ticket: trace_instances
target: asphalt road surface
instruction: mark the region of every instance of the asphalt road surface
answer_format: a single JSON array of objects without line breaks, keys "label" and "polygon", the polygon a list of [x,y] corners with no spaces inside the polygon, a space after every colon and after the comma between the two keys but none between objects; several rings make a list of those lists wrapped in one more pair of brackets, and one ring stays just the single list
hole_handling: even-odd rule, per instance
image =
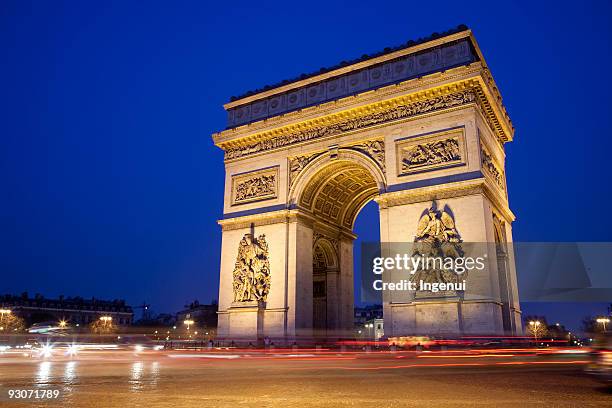
[{"label": "asphalt road surface", "polygon": [[[587,358],[585,354],[553,354],[517,353],[505,351],[456,355],[452,353],[363,352],[341,353],[335,351],[295,350],[257,352],[242,350],[206,350],[202,351],[89,351],[70,357],[60,353],[45,357],[6,354],[0,355],[0,407],[40,406],[85,407],[339,407],[469,407],[473,406],[518,407],[612,406],[612,392],[583,373]],[[38,390],[57,391],[57,398],[30,398],[17,400],[9,397],[9,390]]]}]

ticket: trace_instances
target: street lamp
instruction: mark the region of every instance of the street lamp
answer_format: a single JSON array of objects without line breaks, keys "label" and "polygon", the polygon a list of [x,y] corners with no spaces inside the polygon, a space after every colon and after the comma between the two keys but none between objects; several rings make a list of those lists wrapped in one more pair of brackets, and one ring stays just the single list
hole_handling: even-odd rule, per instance
[{"label": "street lamp", "polygon": [[60,320],[58,324],[60,328],[65,328],[67,326],[67,322],[66,321],[62,319],[63,320]]},{"label": "street lamp", "polygon": [[373,338],[372,330],[370,330],[374,327],[373,323],[366,323],[364,327],[368,329],[368,336],[369,338]]},{"label": "street lamp", "polygon": [[189,332],[190,326],[194,324],[194,320],[190,319],[186,319],[185,321],[184,319],[184,324],[187,325],[187,329]]},{"label": "street lamp", "polygon": [[537,335],[538,329],[541,323],[540,321],[530,321],[529,324],[531,326],[534,337],[535,342],[537,343]]},{"label": "street lamp", "polygon": [[598,318],[597,317],[596,322],[602,324],[604,334],[606,331],[606,324],[609,323],[610,323],[610,319],[605,317],[601,317],[603,318]]},{"label": "street lamp", "polygon": [[112,321],[112,317],[110,316],[102,316],[98,319],[101,321],[102,321],[104,326],[110,325]]}]

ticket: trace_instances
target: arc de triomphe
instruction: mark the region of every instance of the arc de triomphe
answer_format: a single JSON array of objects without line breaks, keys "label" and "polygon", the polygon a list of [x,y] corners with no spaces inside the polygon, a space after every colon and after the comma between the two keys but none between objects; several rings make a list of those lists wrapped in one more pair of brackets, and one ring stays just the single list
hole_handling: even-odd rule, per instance
[{"label": "arc de triomphe", "polygon": [[[361,208],[373,198],[380,207],[380,242],[413,242],[421,216],[432,204],[449,210],[463,242],[497,242],[502,249],[511,243],[513,214],[509,209],[505,175],[504,143],[511,141],[514,131],[497,88],[471,31],[464,27],[322,71],[244,95],[224,105],[228,113],[227,129],[213,135],[214,143],[225,152],[225,192],[220,276],[218,336],[227,338],[258,339],[265,337],[289,339],[323,333],[350,337],[353,324],[353,224]],[[470,275],[470,284],[478,286],[481,296],[439,297],[426,299],[383,297],[385,335],[394,336],[422,333],[449,333],[510,334],[522,332],[513,251],[496,250],[490,256],[496,259],[483,273]]]}]

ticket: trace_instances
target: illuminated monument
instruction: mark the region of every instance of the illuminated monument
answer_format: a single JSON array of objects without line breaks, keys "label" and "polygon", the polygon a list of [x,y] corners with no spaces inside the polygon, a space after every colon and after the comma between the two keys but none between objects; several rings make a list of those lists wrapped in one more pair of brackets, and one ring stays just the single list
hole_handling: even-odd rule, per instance
[{"label": "illuminated monument", "polygon": [[480,294],[423,298],[384,294],[385,335],[394,336],[421,333],[452,333],[509,334],[522,332],[513,254],[506,248],[512,240],[511,224],[514,219],[507,200],[504,144],[513,138],[513,128],[498,90],[470,29],[460,27],[451,31],[309,75],[249,93],[227,103],[228,121],[226,130],[213,134],[214,143],[225,152],[226,175],[221,259],[218,333],[220,337],[253,339],[265,337],[291,339],[315,334],[350,335],[353,322],[353,224],[360,209],[372,199],[380,206],[380,242],[415,242],[433,236],[426,223],[440,221],[435,234],[465,242],[487,242],[500,244],[488,254],[492,261],[485,271],[469,275],[468,284]]}]

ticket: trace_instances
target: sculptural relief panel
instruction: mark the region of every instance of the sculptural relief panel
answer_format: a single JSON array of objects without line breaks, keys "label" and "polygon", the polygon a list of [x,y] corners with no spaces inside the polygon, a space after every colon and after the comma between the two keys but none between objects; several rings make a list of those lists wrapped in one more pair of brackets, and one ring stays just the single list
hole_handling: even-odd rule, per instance
[{"label": "sculptural relief panel", "polygon": [[314,159],[322,154],[321,152],[311,154],[292,157],[288,158],[289,180],[289,187],[293,186],[294,183],[301,171]]},{"label": "sculptural relief panel", "polygon": [[[417,230],[414,240],[414,251],[413,256],[445,259],[454,259],[459,257],[463,257],[464,253],[461,243],[463,242],[456,228],[453,216],[445,210],[439,210],[435,208],[435,201],[425,214],[422,215],[418,223]],[[426,267],[418,269],[410,279],[414,282],[424,281],[426,282],[457,283],[462,279],[468,278],[465,273],[457,274],[454,270],[444,267],[441,263],[433,267]]]},{"label": "sculptural relief panel", "polygon": [[252,234],[245,234],[239,244],[237,257],[233,273],[233,288],[234,302],[266,301],[270,288],[271,279],[270,274],[269,249],[264,235],[255,238]]},{"label": "sculptural relief panel", "polygon": [[499,169],[502,168],[496,162],[485,146],[481,143],[481,149],[482,167],[485,173],[489,175],[502,190],[505,190],[505,181],[503,171]]},{"label": "sculptural relief panel", "polygon": [[235,205],[264,200],[272,199],[278,197],[279,171],[279,166],[236,175],[232,175],[231,194],[232,199],[231,204]]},{"label": "sculptural relief panel", "polygon": [[374,160],[383,172],[385,172],[385,148],[383,140],[368,140],[360,143],[349,146],[349,148],[359,151],[365,154]]},{"label": "sculptural relief panel", "polygon": [[466,153],[464,128],[457,128],[435,133],[403,139],[396,141],[397,167],[397,172],[398,176],[403,176],[422,172],[463,165],[467,163]]}]

